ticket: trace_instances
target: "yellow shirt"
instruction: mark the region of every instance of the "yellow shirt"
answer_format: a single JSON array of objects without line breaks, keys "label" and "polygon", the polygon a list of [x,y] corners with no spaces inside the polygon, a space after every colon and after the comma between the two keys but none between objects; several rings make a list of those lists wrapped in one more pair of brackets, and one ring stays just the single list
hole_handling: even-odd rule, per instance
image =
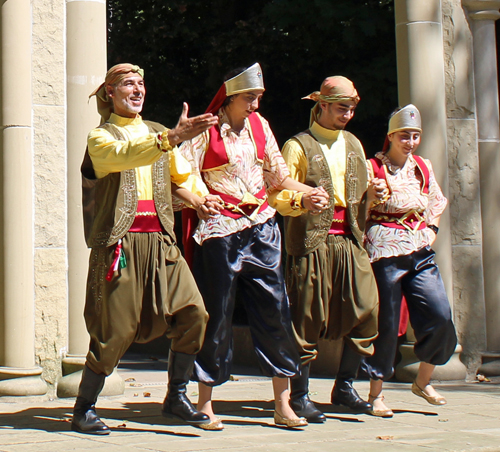
[{"label": "yellow shirt", "polygon": [[[345,184],[346,158],[346,145],[344,135],[341,130],[335,130],[327,129],[314,122],[310,129],[311,133],[318,142],[325,156],[330,170],[332,182],[334,190],[334,201],[336,206],[346,207]],[[307,158],[300,144],[295,140],[288,140],[283,147],[282,153],[290,172],[290,177],[300,182],[305,183],[308,166]],[[299,216],[307,210],[292,208],[294,198],[297,202],[296,191],[288,190],[282,190],[281,192],[273,193],[270,197],[270,203],[280,214],[288,216]]]},{"label": "yellow shirt", "polygon": [[[127,118],[112,114],[108,122],[119,128],[121,133],[127,140],[116,140],[107,130],[100,128],[93,129],[88,136],[88,149],[97,178],[102,178],[111,173],[132,169],[136,169],[136,180],[139,200],[153,200],[151,165],[161,158],[164,152],[159,149],[159,140],[156,133],[150,133],[148,127],[139,115],[135,118]],[[176,146],[168,153],[171,181],[175,184],[184,186],[189,189],[196,186],[196,182],[190,183],[191,167],[189,163],[179,152]]]}]

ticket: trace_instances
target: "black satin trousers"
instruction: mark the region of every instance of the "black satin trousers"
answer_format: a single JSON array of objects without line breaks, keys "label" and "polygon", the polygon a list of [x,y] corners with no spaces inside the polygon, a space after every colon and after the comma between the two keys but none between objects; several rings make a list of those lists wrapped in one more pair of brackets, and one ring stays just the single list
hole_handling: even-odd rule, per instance
[{"label": "black satin trousers", "polygon": [[291,377],[297,373],[300,360],[292,329],[290,311],[281,263],[281,235],[274,218],[264,223],[248,228],[225,237],[210,238],[195,248],[193,272],[204,301],[209,317],[204,343],[196,359],[193,380],[212,386],[220,385],[229,379],[233,357],[232,321],[237,292],[241,299],[246,312],[254,348],[263,374],[272,377]]},{"label": "black satin trousers", "polygon": [[373,356],[365,358],[362,364],[363,370],[373,379],[387,380],[394,374],[393,364],[396,354],[402,295],[406,297],[409,313],[409,317],[416,339],[414,351],[419,360],[434,365],[444,365],[453,354],[457,343],[457,338],[451,315],[451,310],[439,269],[434,261],[435,253],[429,246],[407,255],[380,259],[372,264],[379,291],[379,335],[374,343],[375,351]]}]

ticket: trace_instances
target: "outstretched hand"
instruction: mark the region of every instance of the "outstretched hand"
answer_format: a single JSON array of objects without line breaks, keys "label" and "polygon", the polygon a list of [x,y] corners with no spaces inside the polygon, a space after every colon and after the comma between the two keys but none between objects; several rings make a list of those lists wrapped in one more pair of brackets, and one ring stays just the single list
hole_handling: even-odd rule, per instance
[{"label": "outstretched hand", "polygon": [[218,117],[208,113],[189,118],[188,116],[189,108],[188,104],[184,101],[183,106],[183,110],[176,126],[168,131],[168,138],[171,146],[175,146],[182,142],[190,139],[202,133],[207,130],[218,122]]}]

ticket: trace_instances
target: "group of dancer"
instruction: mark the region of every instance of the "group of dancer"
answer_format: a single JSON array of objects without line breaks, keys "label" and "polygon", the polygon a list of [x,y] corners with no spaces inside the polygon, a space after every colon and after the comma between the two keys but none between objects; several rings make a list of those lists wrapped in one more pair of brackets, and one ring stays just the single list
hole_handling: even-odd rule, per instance
[{"label": "group of dancer", "polygon": [[[203,116],[188,117],[187,103],[174,129],[140,118],[146,92],[143,69],[129,64],[116,65],[107,72],[105,81],[94,93],[103,124],[90,132],[83,168],[86,237],[91,253],[84,314],[91,340],[72,419],[72,429],[83,433],[108,434],[110,430],[96,413],[95,404],[106,379],[132,342],[146,342],[162,335],[172,338],[168,366],[169,381],[161,413],[208,430],[222,430],[224,425],[214,412],[212,402],[213,388],[229,380],[233,356],[232,323],[236,297],[241,297],[262,374],[271,377],[275,401],[274,422],[291,429],[327,420],[309,397],[309,368],[318,353],[319,338],[344,341],[331,401],[355,411],[385,417],[393,416],[382,395],[382,383],[393,376],[401,305],[405,298],[416,339],[414,351],[421,363],[411,391],[435,405],[447,402],[430,384],[433,367],[446,363],[456,348],[456,336],[448,300],[431,248],[446,201],[435,179],[430,161],[414,155],[422,134],[420,113],[413,104],[396,111],[390,118],[385,149],[367,162],[360,141],[345,129],[361,99],[351,81],[341,76],[327,77],[319,90],[304,98],[315,101],[308,129],[291,138],[280,151],[268,122],[257,111],[265,89],[261,67],[257,64],[230,72]],[[183,201],[184,258],[176,245],[173,224],[173,197]],[[362,400],[353,385],[361,366],[371,379],[368,401]],[[275,217],[276,210],[285,217],[286,265],[282,265],[281,235]],[[185,396],[188,380],[199,381],[198,407]]]}]

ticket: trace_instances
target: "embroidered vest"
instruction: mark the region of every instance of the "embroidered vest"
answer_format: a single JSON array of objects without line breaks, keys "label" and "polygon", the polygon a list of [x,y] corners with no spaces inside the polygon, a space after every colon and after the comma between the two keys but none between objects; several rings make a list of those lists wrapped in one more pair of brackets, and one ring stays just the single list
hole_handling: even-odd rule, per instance
[{"label": "embroidered vest", "polygon": [[[297,217],[285,217],[285,238],[286,250],[289,255],[296,256],[307,255],[319,247],[326,239],[332,222],[334,210],[334,193],[331,175],[326,158],[317,141],[308,130],[293,137],[302,147],[308,162],[305,184],[315,187],[323,186],[330,196],[330,207],[317,216],[306,213]],[[365,225],[366,189],[367,185],[366,164],[363,150],[358,141],[351,133],[343,131],[346,142],[346,166],[345,179],[348,223],[355,238],[361,245]]]},{"label": "embroidered vest", "polygon": [[[430,172],[428,166],[423,158],[417,155],[413,155],[413,159],[414,158],[422,179],[421,184],[421,194],[429,194],[429,178]],[[387,168],[380,159],[375,157],[375,158],[368,159],[373,169],[374,177],[385,180],[387,183]],[[390,191],[392,191],[388,183],[387,185]]]},{"label": "embroidered vest", "polygon": [[[221,135],[219,126],[215,125],[209,129],[209,145],[205,155],[201,170],[204,171],[225,166],[229,164],[229,160],[225,146]],[[266,139],[262,122],[258,113],[253,113],[248,116],[250,131],[250,135],[257,153],[257,161],[263,162],[265,151]]]},{"label": "embroidered vest", "polygon": [[[101,247],[113,245],[128,232],[134,221],[138,203],[135,169],[110,174],[97,180],[87,148],[81,168],[82,178],[82,195],[85,239],[88,247]],[[171,191],[171,184],[168,158],[166,154],[152,165],[153,197],[158,217],[165,231],[175,240]],[[119,127],[106,123],[99,127],[107,130],[116,140],[127,140],[122,134]],[[162,132],[166,128],[158,123],[148,121],[144,121],[151,133]]]}]

